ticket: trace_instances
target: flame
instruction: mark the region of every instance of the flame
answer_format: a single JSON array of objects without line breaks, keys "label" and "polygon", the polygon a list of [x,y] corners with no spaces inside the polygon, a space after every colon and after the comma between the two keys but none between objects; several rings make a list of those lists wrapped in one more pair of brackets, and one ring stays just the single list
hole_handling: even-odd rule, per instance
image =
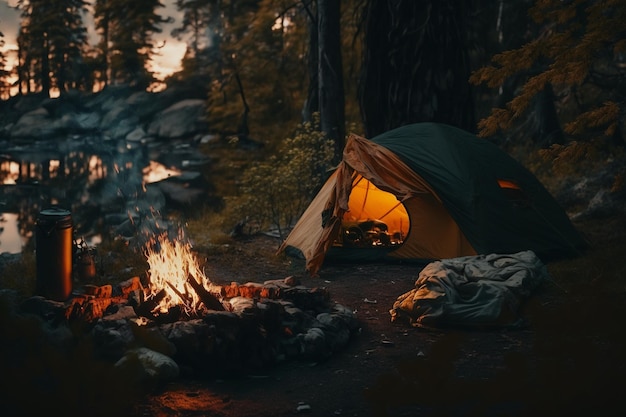
[{"label": "flame", "polygon": [[189,280],[193,279],[205,288],[210,288],[210,281],[200,268],[195,255],[193,254],[189,243],[183,243],[181,238],[174,241],[169,240],[166,232],[150,239],[146,246],[145,252],[149,266],[148,276],[149,280],[146,292],[146,300],[155,297],[163,291],[165,295],[152,311],[155,315],[167,313],[174,306],[180,306],[186,315],[191,316],[197,313],[202,306],[202,302],[197,292],[193,290]]}]

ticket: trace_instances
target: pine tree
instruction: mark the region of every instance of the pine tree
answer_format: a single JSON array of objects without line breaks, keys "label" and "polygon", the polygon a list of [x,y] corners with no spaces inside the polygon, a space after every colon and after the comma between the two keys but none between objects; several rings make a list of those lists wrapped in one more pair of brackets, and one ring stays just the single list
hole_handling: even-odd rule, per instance
[{"label": "pine tree", "polygon": [[106,74],[102,77],[108,83],[114,83],[125,84],[138,89],[147,89],[154,80],[153,72],[149,68],[150,60],[156,52],[153,35],[162,31],[160,25],[171,20],[156,13],[158,9],[165,6],[158,0],[137,0],[133,1],[119,0],[96,0],[94,17],[96,22],[96,28],[102,37],[101,48],[104,55],[102,63]]},{"label": "pine tree", "polygon": [[168,84],[179,82],[192,83],[207,87],[212,79],[216,79],[221,67],[220,44],[222,29],[220,2],[216,0],[176,0],[176,6],[178,10],[183,12],[183,18],[179,25],[171,31],[171,35],[179,39],[188,36],[188,46],[181,64],[182,70],[167,79]]},{"label": "pine tree", "polygon": [[87,32],[82,20],[82,13],[86,11],[86,2],[82,0],[19,0],[18,7],[21,11],[22,23],[18,38],[18,42],[21,53],[19,65],[20,77],[25,83],[27,92],[40,90],[48,96],[53,88],[63,92],[80,84],[80,80],[83,75],[80,65],[83,49],[87,43]]},{"label": "pine tree", "polygon": [[500,88],[512,77],[523,77],[524,81],[514,97],[503,107],[493,109],[490,115],[479,122],[480,135],[490,136],[513,127],[531,107],[534,98],[550,89],[554,89],[554,97],[565,132],[573,139],[586,140],[602,137],[614,143],[623,143],[623,125],[626,113],[626,2],[618,0],[577,0],[571,1],[549,0],[537,0],[529,12],[535,23],[542,28],[540,35],[520,47],[497,54],[492,59],[491,64],[481,68],[471,76],[471,82],[477,84],[484,83],[493,88]]},{"label": "pine tree", "polygon": [[[217,79],[211,81],[209,96],[209,123],[216,131],[244,138],[264,130],[268,139],[276,140],[296,126],[303,101],[302,94],[306,85],[305,69],[302,63],[304,48],[305,15],[297,3],[285,1],[257,0],[223,2],[221,11],[223,31],[220,36],[220,56],[221,68]],[[291,127],[284,124],[291,123]]]},{"label": "pine tree", "polygon": [[0,99],[5,99],[10,97],[10,82],[9,80],[10,72],[6,69],[7,65],[7,58],[4,51],[2,50],[5,44],[4,35],[1,31],[0,34]]}]

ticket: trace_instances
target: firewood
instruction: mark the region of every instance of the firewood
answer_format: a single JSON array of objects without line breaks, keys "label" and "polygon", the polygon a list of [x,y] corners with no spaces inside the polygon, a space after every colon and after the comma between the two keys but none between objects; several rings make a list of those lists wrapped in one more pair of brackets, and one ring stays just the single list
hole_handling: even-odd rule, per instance
[{"label": "firewood", "polygon": [[138,305],[133,307],[135,311],[138,316],[153,319],[154,317],[152,312],[157,306],[165,297],[167,293],[165,289],[161,289],[160,291],[156,293],[153,297],[144,300],[144,302]]},{"label": "firewood", "polygon": [[224,311],[225,309],[223,305],[219,299],[212,294],[206,290],[202,284],[197,282],[193,276],[189,275],[187,280],[199,297],[207,309],[212,310]]},{"label": "firewood", "polygon": [[185,307],[185,309],[190,311],[194,309],[193,301],[191,297],[187,295],[182,293],[172,284],[168,281],[166,281],[169,287],[174,293],[178,295]]}]

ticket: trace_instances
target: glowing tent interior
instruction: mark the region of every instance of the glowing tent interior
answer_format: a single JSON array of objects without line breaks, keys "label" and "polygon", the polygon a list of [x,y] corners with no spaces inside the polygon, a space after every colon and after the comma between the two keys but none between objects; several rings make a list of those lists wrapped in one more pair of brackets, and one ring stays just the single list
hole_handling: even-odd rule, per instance
[{"label": "glowing tent interior", "polygon": [[577,255],[588,245],[574,227],[564,211],[533,174],[495,145],[470,133],[448,125],[433,123],[418,123],[397,128],[369,140],[354,134],[349,137],[343,152],[343,159],[303,214],[279,249],[279,253],[294,248],[306,259],[306,269],[315,275],[326,259],[370,260],[382,258],[425,261],[488,253],[513,253],[528,249],[545,258]]}]

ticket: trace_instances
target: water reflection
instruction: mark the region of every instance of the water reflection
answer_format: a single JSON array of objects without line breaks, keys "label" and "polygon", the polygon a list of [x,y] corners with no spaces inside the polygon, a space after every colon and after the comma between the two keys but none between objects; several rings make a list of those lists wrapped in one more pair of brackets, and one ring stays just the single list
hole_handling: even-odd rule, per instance
[{"label": "water reflection", "polygon": [[103,217],[113,214],[127,215],[131,211],[136,213],[154,209],[153,202],[144,201],[146,185],[181,173],[175,169],[167,168],[152,159],[159,153],[154,146],[124,141],[105,141],[97,137],[84,138],[69,138],[59,141],[13,143],[0,141],[0,218],[0,252],[17,253],[34,248],[33,229],[39,212],[45,208],[55,205],[71,210],[75,235],[97,242],[103,227]]},{"label": "water reflection", "polygon": [[0,236],[3,238],[0,241],[0,253],[4,252],[13,253],[20,253],[28,238],[20,235],[18,217],[17,213],[0,213]]}]

